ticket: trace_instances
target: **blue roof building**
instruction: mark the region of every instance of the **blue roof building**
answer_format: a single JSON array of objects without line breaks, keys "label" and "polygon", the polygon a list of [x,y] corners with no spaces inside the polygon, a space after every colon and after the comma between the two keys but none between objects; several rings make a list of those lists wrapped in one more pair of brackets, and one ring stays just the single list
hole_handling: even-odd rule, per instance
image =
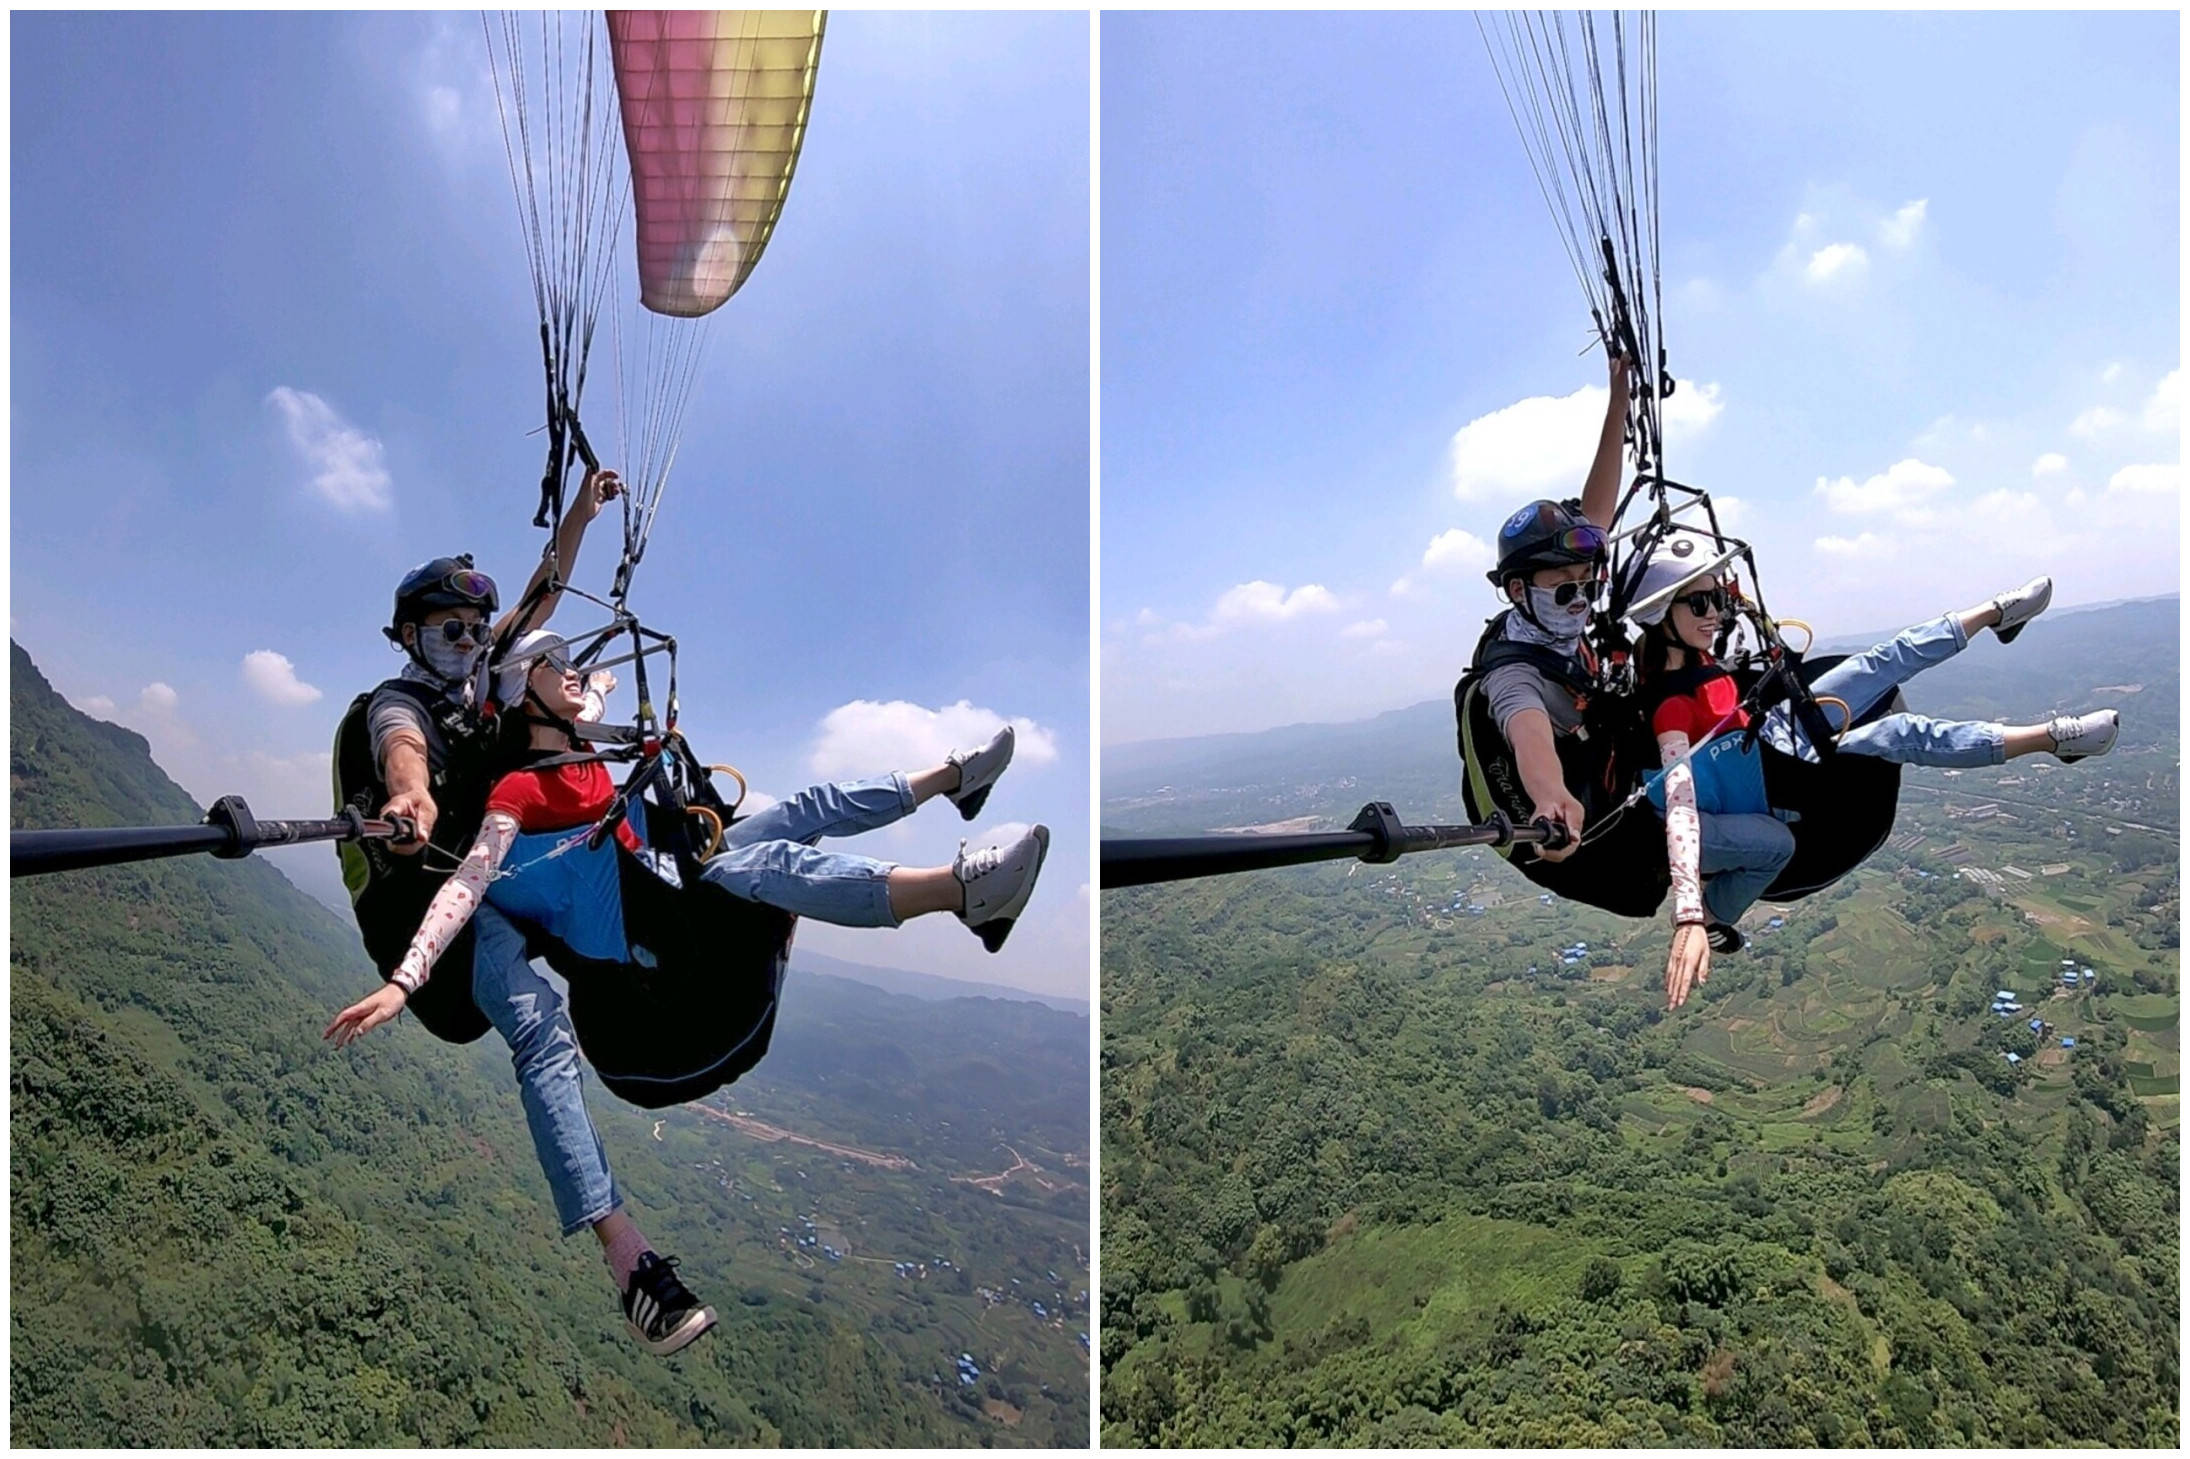
[{"label": "blue roof building", "polygon": [[2063,1049],[2071,1049],[2076,1047],[2077,1041],[2074,1037],[2065,1037],[2060,1040],[2060,1044]]},{"label": "blue roof building", "polygon": [[2008,1052],[2005,1057],[2011,1065],[2019,1065],[2021,1059],[2019,1055],[2013,1052]]},{"label": "blue roof building", "polygon": [[2042,1033],[2043,1029],[2043,1023],[2041,1019],[2033,1017],[2029,1022],[2027,1026],[2035,1033]]}]

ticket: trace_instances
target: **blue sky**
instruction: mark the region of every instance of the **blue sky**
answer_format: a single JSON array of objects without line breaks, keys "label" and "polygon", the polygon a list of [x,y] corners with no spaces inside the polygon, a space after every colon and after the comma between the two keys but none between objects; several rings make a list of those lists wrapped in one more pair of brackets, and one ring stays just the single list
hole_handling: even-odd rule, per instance
[{"label": "blue sky", "polygon": [[[200,799],[241,791],[262,815],[326,815],[327,746],[348,699],[400,666],[379,635],[397,577],[423,558],[464,549],[513,590],[537,563],[540,388],[536,317],[476,13],[439,15],[18,15],[12,23],[12,633],[73,703],[146,732],[162,765]],[[949,918],[889,933],[802,928],[801,945],[847,958],[1086,996],[1088,958],[1088,22],[1084,15],[841,14],[831,17],[808,139],[786,212],[758,272],[718,317],[668,496],[631,602],[681,641],[684,726],[705,758],[737,763],[763,792],[927,762],[1009,717],[1021,725],[1021,757],[972,835],[1039,818],[1055,832],[1042,890],[1009,947],[993,959]],[[864,843],[876,854],[921,865],[949,860],[963,824],[940,805]],[[333,852],[317,846],[277,854],[277,864],[309,891],[340,902]],[[606,517],[580,562],[579,583],[604,591],[617,549]],[[614,411],[597,363],[588,428],[613,459]]]},{"label": "blue sky", "polygon": [[[1497,523],[1528,498],[1578,493],[1605,396],[1585,307],[1470,16],[1107,14],[1102,24],[1102,733],[1106,743],[1352,718],[1447,694],[1495,603],[1482,576]],[[1668,470],[1711,491],[1759,552],[1768,603],[1832,635],[1891,629],[2051,571],[2063,606],[2179,588],[2179,44],[2175,15],[1666,14],[1658,27],[1665,321],[1673,373]]]}]

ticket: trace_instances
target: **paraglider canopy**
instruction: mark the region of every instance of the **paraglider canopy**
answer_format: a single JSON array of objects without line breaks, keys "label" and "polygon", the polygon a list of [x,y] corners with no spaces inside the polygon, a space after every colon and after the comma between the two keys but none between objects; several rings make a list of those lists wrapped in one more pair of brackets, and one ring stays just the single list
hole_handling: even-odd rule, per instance
[{"label": "paraglider canopy", "polygon": [[[749,280],[780,222],[808,125],[827,12],[809,11],[610,11],[509,14],[485,25],[492,71],[534,283],[547,388],[548,459],[535,524],[556,530],[569,469],[600,460],[579,420],[592,348],[604,304],[611,323],[622,442],[616,453],[625,487],[625,553],[610,597],[620,604],[655,518],[707,341],[703,320]],[[626,259],[636,262],[637,288],[617,284]]]},{"label": "paraglider canopy", "polygon": [[630,162],[641,303],[658,314],[702,316],[729,300],[757,265],[781,213],[802,145],[819,57],[823,11],[610,11],[608,21],[625,142]]}]

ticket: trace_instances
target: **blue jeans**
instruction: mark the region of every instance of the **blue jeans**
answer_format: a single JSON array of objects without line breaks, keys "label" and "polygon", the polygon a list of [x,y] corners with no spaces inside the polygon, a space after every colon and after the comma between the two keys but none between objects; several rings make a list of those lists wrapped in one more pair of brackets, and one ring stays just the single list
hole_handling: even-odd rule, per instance
[{"label": "blue jeans", "polygon": [[[1848,658],[1819,677],[1811,686],[1814,697],[1843,700],[1851,717],[1858,718],[1920,672],[1955,657],[1968,643],[1957,619],[1945,616],[1907,629],[1888,642]],[[1970,769],[2005,762],[2005,728],[1997,723],[1944,721],[1909,713],[1896,713],[1846,731],[1837,744],[1841,752],[1878,757],[1895,763]],[[1819,757],[1787,705],[1768,715],[1761,736],[1776,749],[1815,763]],[[1845,720],[1828,704],[1822,710],[1836,727]]]},{"label": "blue jeans", "polygon": [[1700,842],[1699,870],[1703,878],[1703,900],[1708,918],[1714,923],[1733,924],[1764,892],[1796,852],[1794,836],[1786,823],[1769,814],[1712,813],[1699,816]]},{"label": "blue jeans", "polygon": [[900,923],[889,904],[887,878],[895,864],[853,854],[819,851],[815,845],[825,836],[843,837],[885,826],[910,814],[917,806],[905,775],[896,773],[872,780],[814,786],[736,823],[725,831],[723,851],[708,860],[701,875],[737,896],[831,924],[858,927],[896,927]]},{"label": "blue jeans", "polygon": [[585,1107],[576,1040],[567,1015],[565,986],[560,979],[534,968],[526,956],[523,934],[492,906],[483,905],[474,913],[475,943],[472,979],[473,998],[510,1048],[527,1121],[565,1236],[592,1225],[623,1204],[607,1166],[606,1154]]}]

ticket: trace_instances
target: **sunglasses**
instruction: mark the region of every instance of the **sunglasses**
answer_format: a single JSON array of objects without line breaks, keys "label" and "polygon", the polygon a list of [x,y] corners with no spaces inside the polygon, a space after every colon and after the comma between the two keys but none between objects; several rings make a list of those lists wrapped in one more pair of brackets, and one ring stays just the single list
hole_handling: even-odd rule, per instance
[{"label": "sunglasses", "polygon": [[541,655],[534,663],[533,669],[545,668],[560,676],[568,675],[576,671],[568,655],[558,651]]},{"label": "sunglasses", "polygon": [[452,643],[468,639],[476,644],[484,642],[490,628],[489,624],[481,620],[451,619],[439,624],[439,631],[444,640]]},{"label": "sunglasses", "polygon": [[1568,606],[1578,599],[1586,600],[1594,597],[1604,584],[1603,577],[1593,577],[1581,580],[1563,582],[1545,590],[1551,593],[1553,603],[1560,607]]},{"label": "sunglasses", "polygon": [[1730,609],[1730,596],[1723,587],[1686,593],[1675,598],[1671,602],[1685,607],[1694,616],[1701,617],[1713,614],[1723,614]]}]

